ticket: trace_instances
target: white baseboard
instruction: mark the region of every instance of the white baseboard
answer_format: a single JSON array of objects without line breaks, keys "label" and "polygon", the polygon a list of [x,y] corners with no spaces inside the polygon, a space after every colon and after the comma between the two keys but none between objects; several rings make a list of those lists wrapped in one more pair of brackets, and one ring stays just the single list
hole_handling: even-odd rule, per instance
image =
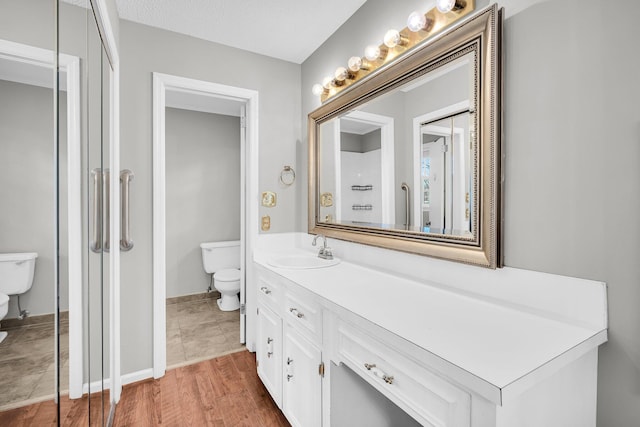
[{"label": "white baseboard", "polygon": [[122,385],[130,384],[139,381],[144,380],[149,378],[153,378],[153,369],[151,368],[138,371],[127,374],[121,376],[121,381]]},{"label": "white baseboard", "polygon": [[89,388],[95,392],[103,389],[105,390],[110,389],[111,382],[110,379],[105,379],[104,382],[104,388],[102,388],[103,382],[100,380],[89,383],[84,383],[83,386],[83,394],[88,394],[89,392]]},{"label": "white baseboard", "polygon": [[[150,368],[127,374],[121,376],[121,384],[124,385],[147,379],[153,377],[153,369]],[[95,381],[90,384],[92,390],[100,390],[102,383],[101,381]],[[110,389],[111,382],[109,378],[104,381],[104,389]],[[83,394],[87,394],[89,391],[89,384],[84,382],[83,387]]]}]

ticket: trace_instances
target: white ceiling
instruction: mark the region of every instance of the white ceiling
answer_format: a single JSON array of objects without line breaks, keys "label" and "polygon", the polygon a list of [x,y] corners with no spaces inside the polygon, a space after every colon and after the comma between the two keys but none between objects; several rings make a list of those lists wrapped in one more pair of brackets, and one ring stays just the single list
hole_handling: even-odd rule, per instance
[{"label": "white ceiling", "polygon": [[213,96],[208,96],[204,94],[194,93],[188,91],[172,90],[166,91],[166,106],[169,107],[202,112],[231,116],[240,117],[241,113],[241,107],[246,104],[241,101]]},{"label": "white ceiling", "polygon": [[116,0],[120,18],[196,37],[241,49],[300,64],[312,53],[367,0],[166,0]]},{"label": "white ceiling", "polygon": [[381,126],[378,124],[368,122],[360,120],[347,117],[340,117],[340,131],[346,133],[361,135],[367,134],[375,130],[380,129]]}]

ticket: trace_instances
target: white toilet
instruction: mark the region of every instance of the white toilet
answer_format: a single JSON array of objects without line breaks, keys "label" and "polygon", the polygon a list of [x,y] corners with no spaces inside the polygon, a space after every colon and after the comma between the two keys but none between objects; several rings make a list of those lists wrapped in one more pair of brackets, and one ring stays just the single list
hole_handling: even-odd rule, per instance
[{"label": "white toilet", "polygon": [[[0,321],[5,317],[8,311],[9,295],[16,295],[25,293],[31,288],[33,281],[37,253],[8,253],[6,254],[0,254]],[[0,343],[6,338],[8,332],[0,332]]]},{"label": "white toilet", "polygon": [[205,272],[213,275],[214,286],[221,294],[221,298],[216,301],[221,311],[233,311],[240,308],[240,302],[238,296],[240,289],[240,241],[224,241],[220,242],[201,243],[203,264]]}]

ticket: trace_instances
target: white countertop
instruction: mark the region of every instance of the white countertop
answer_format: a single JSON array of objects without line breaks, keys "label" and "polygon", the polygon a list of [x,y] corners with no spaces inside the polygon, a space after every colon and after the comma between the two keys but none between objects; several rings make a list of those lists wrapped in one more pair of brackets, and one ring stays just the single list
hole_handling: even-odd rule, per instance
[{"label": "white countertop", "polygon": [[[254,255],[255,262],[327,300],[391,332],[503,391],[507,387],[553,361],[574,351],[585,351],[585,344],[591,349],[606,341],[606,329],[583,327],[541,315],[473,297],[416,281],[398,277],[344,261],[332,267],[316,269],[286,269],[273,267],[267,263],[272,254],[257,250]],[[292,249],[291,252],[310,253],[306,251]]]}]

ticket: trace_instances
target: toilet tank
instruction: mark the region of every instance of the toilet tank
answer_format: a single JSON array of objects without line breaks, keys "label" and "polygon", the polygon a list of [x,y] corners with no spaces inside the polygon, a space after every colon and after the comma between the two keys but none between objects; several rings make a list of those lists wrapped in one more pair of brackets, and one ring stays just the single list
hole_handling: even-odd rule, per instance
[{"label": "toilet tank", "polygon": [[9,295],[13,295],[25,293],[31,288],[33,281],[37,253],[6,253],[0,255],[0,292]]},{"label": "toilet tank", "polygon": [[223,269],[236,268],[240,268],[240,240],[235,241],[228,241],[201,243],[203,266],[205,271],[210,274]]}]

